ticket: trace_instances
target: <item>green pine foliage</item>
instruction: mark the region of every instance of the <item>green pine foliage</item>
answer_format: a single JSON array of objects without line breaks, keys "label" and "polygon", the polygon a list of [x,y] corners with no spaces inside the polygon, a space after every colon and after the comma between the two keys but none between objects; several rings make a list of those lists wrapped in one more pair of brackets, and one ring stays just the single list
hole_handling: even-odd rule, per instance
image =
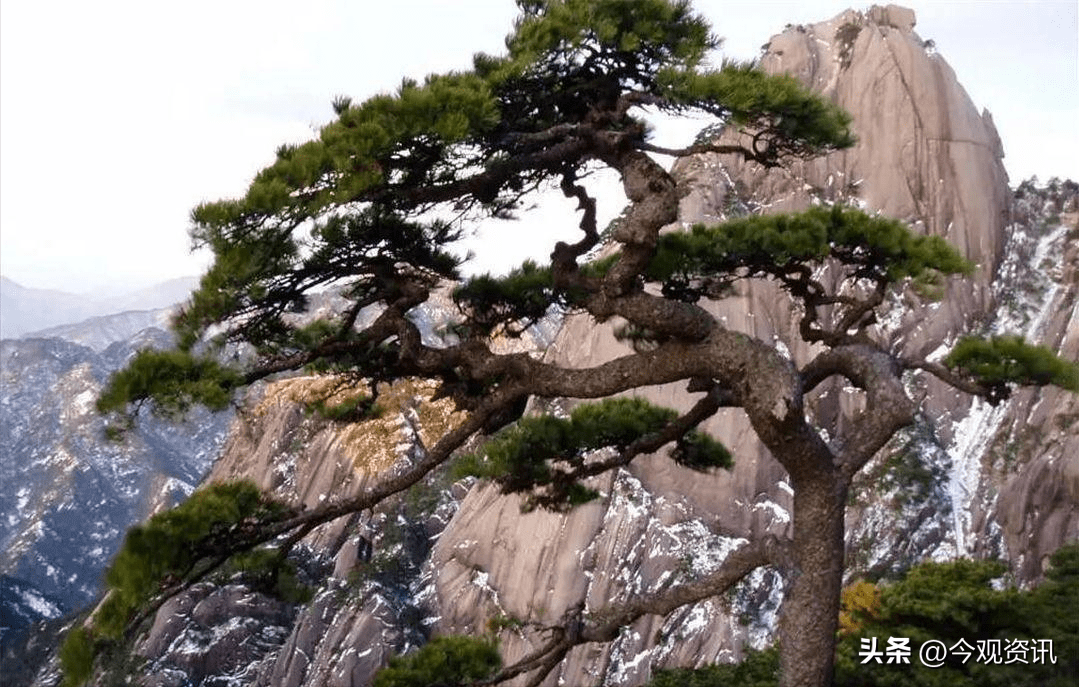
[{"label": "green pine foliage", "polygon": [[250,482],[216,483],[198,490],[181,505],[154,515],[147,523],[130,528],[121,548],[106,573],[108,596],[95,617],[94,632],[112,639],[120,639],[133,615],[159,591],[163,582],[180,579],[190,573],[204,559],[226,555],[249,534],[248,529],[283,518],[289,512],[284,506],[268,499]]},{"label": "green pine foliage", "polygon": [[720,442],[702,431],[692,431],[676,442],[675,448],[671,451],[671,457],[678,463],[695,470],[704,471],[716,468],[730,469],[733,465],[733,458],[728,449]]},{"label": "green pine foliage", "polygon": [[[501,59],[479,55],[476,69],[498,85],[499,92],[523,95],[527,89],[558,94],[546,109],[523,112],[531,126],[551,126],[567,113],[584,114],[593,103],[604,102],[630,89],[656,97],[650,104],[667,112],[703,111],[736,124],[764,131],[758,151],[774,162],[789,154],[817,153],[853,145],[849,116],[831,103],[810,94],[792,78],[767,75],[748,64],[724,62],[718,70],[704,68],[705,55],[719,44],[705,20],[691,11],[689,2],[665,2],[661,0],[567,0],[535,4],[534,11],[523,19],[507,43],[510,55]],[[503,108],[503,116],[513,117],[520,106]]]},{"label": "green pine foliage", "polygon": [[62,687],[78,687],[86,682],[92,675],[95,656],[94,638],[89,631],[82,627],[75,627],[68,632],[58,650],[58,656],[63,676]]},{"label": "green pine foliage", "polygon": [[[216,259],[190,301],[173,322],[181,349],[188,350],[199,342],[207,327],[231,317],[235,319],[228,339],[252,342],[265,353],[305,349],[326,339],[310,340],[316,330],[299,331],[284,322],[283,315],[305,308],[307,291],[328,284],[351,280],[351,296],[364,299],[381,290],[390,297],[394,296],[393,277],[403,263],[431,282],[457,278],[459,259],[442,248],[445,244],[460,238],[460,232],[444,220],[412,221],[385,207],[373,206],[347,213],[330,211],[303,220],[304,232],[291,220],[283,228],[264,218],[258,231],[230,222],[228,212],[218,218],[212,206],[203,206],[210,215],[200,220],[200,209],[196,209],[195,243],[212,247]],[[321,331],[325,338],[337,332],[332,328]],[[221,201],[229,209],[238,201]]]},{"label": "green pine foliage", "polygon": [[661,93],[655,74],[663,65],[675,65],[681,69],[699,68],[707,52],[718,44],[705,21],[690,10],[688,2],[665,2],[661,0],[566,0],[539,3],[519,21],[515,31],[507,40],[508,53],[505,57],[476,56],[475,70],[495,86],[504,123],[519,131],[538,131],[568,119],[582,119],[595,103],[608,104],[625,90]]},{"label": "green pine foliage", "polygon": [[696,669],[680,668],[659,670],[646,687],[773,687],[777,684],[778,664],[779,655],[777,647],[771,647],[762,651],[749,650],[741,662],[733,664],[715,664]]},{"label": "green pine foliage", "polygon": [[[550,267],[541,266],[531,260],[527,260],[501,277],[486,274],[470,278],[454,289],[453,298],[457,306],[466,315],[471,330],[488,335],[498,330],[512,336],[518,335],[529,326],[550,313],[552,309],[566,309],[576,307],[586,295],[575,289],[559,289],[555,287]],[[581,276],[594,279],[602,278],[617,260],[616,254],[580,266]]]},{"label": "green pine foliage", "polygon": [[912,569],[900,583],[887,586],[881,592],[880,621],[900,628],[906,625],[927,625],[942,636],[972,636],[985,627],[1006,624],[1011,614],[1012,594],[999,592],[992,587],[992,582],[1005,574],[1006,567],[998,561],[960,560],[944,563],[924,563]]},{"label": "green pine foliage", "polygon": [[663,283],[665,294],[690,300],[720,292],[716,284],[724,286],[738,277],[773,277],[789,288],[806,284],[806,265],[817,265],[830,258],[846,266],[851,278],[893,283],[905,278],[930,279],[937,274],[967,274],[972,266],[940,237],[917,235],[900,222],[837,205],[830,208],[815,207],[801,213],[744,217],[715,225],[695,225],[689,232],[674,232],[661,235],[655,255],[646,272],[647,279]]},{"label": "green pine foliage", "polygon": [[664,2],[657,0],[565,0],[561,2],[534,3],[534,10],[521,19],[514,34],[507,43],[511,60],[517,65],[531,65],[553,54],[560,56],[598,49],[628,61],[638,61],[645,64],[674,63],[686,66],[699,65],[706,52],[718,45],[706,22],[691,11],[689,2]]},{"label": "green pine foliage", "polygon": [[[124,657],[129,652],[121,644],[133,619],[163,588],[195,572],[204,561],[228,557],[234,551],[243,549],[247,540],[261,526],[285,518],[291,512],[283,505],[269,499],[251,482],[214,483],[198,490],[179,506],[152,516],[148,522],[130,529],[121,548],[106,573],[107,595],[92,617],[92,626],[74,628],[65,637],[59,653],[66,687],[81,685],[91,676],[95,659],[103,651]],[[231,570],[260,578],[268,590],[287,600],[297,602],[307,599],[309,592],[296,579],[295,570],[284,561],[276,551],[256,551],[239,558]]]},{"label": "green pine foliage", "polygon": [[[493,480],[500,484],[504,493],[529,493],[529,504],[559,510],[591,500],[599,495],[579,483],[577,478],[586,470],[586,455],[604,448],[623,450],[636,440],[661,430],[679,416],[675,411],[657,406],[639,398],[614,398],[576,406],[567,419],[545,415],[525,418],[487,443],[480,453],[462,457],[454,468],[459,476],[470,475]],[[671,456],[678,462],[694,469],[703,470],[731,465],[730,453],[720,443],[696,430],[677,441]]]},{"label": "green pine foliage", "polygon": [[483,333],[490,334],[500,325],[517,327],[510,332],[520,332],[549,313],[551,308],[560,304],[566,305],[566,298],[554,289],[550,268],[538,266],[534,261],[528,260],[504,276],[494,277],[489,274],[473,277],[454,289],[453,298],[458,307],[466,314],[471,325]]},{"label": "green pine foliage", "polygon": [[[1051,384],[1079,393],[1079,364],[1062,359],[1047,347],[1028,344],[1022,336],[1004,335],[984,339],[973,337],[963,337],[944,360],[945,365],[970,375],[987,385],[1004,390],[1010,385],[1046,385]],[[1006,397],[1006,390],[1001,394]]]},{"label": "green pine foliage", "polygon": [[1079,684],[1079,615],[1076,611],[1079,606],[1079,544],[1071,544],[1060,549],[1050,557],[1050,566],[1046,573],[1046,580],[1030,592],[1030,602],[1022,612],[1031,637],[1052,639],[1058,663],[1056,667],[1044,669],[1046,687],[1062,687]]},{"label": "green pine foliage", "polygon": [[257,175],[244,198],[238,202],[202,204],[191,213],[202,239],[211,244],[231,238],[231,228],[240,225],[252,226],[271,216],[281,215],[291,221],[318,217],[325,208],[355,201],[371,188],[382,184],[395,185],[439,182],[450,169],[439,164],[449,145],[464,142],[498,122],[498,109],[489,83],[471,72],[428,76],[422,83],[405,78],[396,93],[374,96],[361,104],[342,109],[336,121],[322,128],[318,139],[298,146],[284,145],[277,152],[277,161]]},{"label": "green pine foliage", "polygon": [[[1079,662],[1075,652],[1079,645],[1079,623],[1074,610],[1079,607],[1079,544],[1064,546],[1051,557],[1046,581],[1029,592],[994,586],[1005,570],[999,562],[959,560],[947,563],[927,563],[914,567],[902,581],[881,588],[879,615],[856,632],[844,638],[837,649],[837,684],[846,687],[1062,687],[1079,683]],[[1057,663],[1004,663],[1007,658],[1002,647],[999,665],[977,660],[977,640],[1000,640],[1003,648],[1009,640],[1040,640],[1052,640]],[[861,663],[861,641],[876,638],[878,650],[886,648],[888,637],[910,637],[912,650],[910,664]],[[923,641],[938,640],[951,647],[964,640],[974,653],[965,662],[959,652],[951,652],[942,667],[923,666],[917,652]]]},{"label": "green pine foliage", "polygon": [[850,131],[850,115],[832,103],[808,94],[797,80],[789,75],[773,76],[764,74],[752,65],[729,62],[719,71],[704,72],[667,67],[659,73],[657,79],[667,98],[688,108],[702,109],[739,127],[763,128],[769,135],[763,138],[759,152],[766,152],[777,163],[784,156],[812,154],[823,148],[852,146],[856,142]]},{"label": "green pine foliage", "polygon": [[491,639],[465,636],[444,636],[435,638],[413,653],[391,658],[388,666],[377,672],[373,683],[374,687],[459,687],[488,677],[501,667],[501,659],[496,642]]},{"label": "green pine foliage", "polygon": [[189,352],[178,350],[163,351],[142,350],[126,366],[112,375],[97,401],[97,409],[103,413],[123,411],[133,399],[153,399],[155,411],[170,417],[182,415],[194,404],[200,404],[214,410],[226,408],[231,399],[232,391],[242,383],[241,374],[210,359],[196,357]]}]

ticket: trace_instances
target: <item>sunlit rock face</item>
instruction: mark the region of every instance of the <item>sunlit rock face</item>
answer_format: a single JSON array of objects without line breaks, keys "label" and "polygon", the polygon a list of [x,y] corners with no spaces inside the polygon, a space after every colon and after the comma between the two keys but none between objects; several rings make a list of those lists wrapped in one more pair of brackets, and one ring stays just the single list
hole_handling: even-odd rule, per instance
[{"label": "sunlit rock face", "polygon": [[[849,10],[822,24],[792,28],[770,39],[760,65],[769,72],[790,73],[839,104],[852,115],[856,147],[781,170],[766,171],[730,157],[720,159],[735,188],[768,212],[801,209],[814,202],[854,202],[873,212],[900,219],[928,234],[943,236],[978,267],[974,277],[952,284],[943,300],[928,309],[905,303],[898,322],[887,328],[891,336],[902,336],[905,351],[923,355],[992,312],[995,302],[989,285],[1002,259],[1009,216],[1009,191],[1002,161],[1004,150],[988,112],[979,113],[944,59],[912,30],[914,19],[912,11],[892,6],[873,8],[863,15]],[[717,208],[699,200],[684,219],[693,220],[714,214]]]},{"label": "sunlit rock face", "polygon": [[[388,657],[423,641],[431,633],[480,633],[507,625],[498,636],[507,663],[538,647],[542,636],[513,621],[556,622],[572,610],[594,611],[639,593],[710,571],[746,539],[789,530],[791,493],[786,477],[738,412],[724,410],[705,425],[736,455],[735,469],[706,476],[678,466],[662,453],[594,481],[604,497],[565,514],[521,511],[521,502],[489,485],[434,476],[417,493],[318,529],[304,541],[299,562],[312,587],[312,600],[284,608],[274,601],[263,625],[250,622],[253,600],[236,589],[195,590],[138,645],[158,674],[200,684],[287,685],[366,685]],[[761,62],[766,70],[790,72],[852,113],[859,143],[850,150],[768,173],[729,157],[704,155],[677,161],[673,171],[682,193],[680,227],[755,212],[782,212],[840,200],[904,220],[927,232],[945,236],[978,266],[972,279],[947,284],[941,302],[901,293],[875,335],[906,355],[940,358],[963,332],[1022,332],[1074,359],[1079,356],[1077,188],[1029,189],[1014,201],[1001,163],[1002,147],[987,113],[978,113],[942,57],[914,33],[914,13],[891,6],[847,13],[816,25],[790,27],[770,41]],[[862,474],[848,517],[849,574],[894,574],[927,557],[1000,554],[1013,562],[1019,581],[1036,579],[1045,555],[1079,534],[1079,437],[1077,397],[1050,389],[1025,391],[994,409],[929,381],[910,379],[911,391],[923,403],[919,423],[896,438]],[[349,497],[373,479],[412,461],[456,421],[452,407],[430,400],[433,385],[412,379],[385,390],[382,416],[359,427],[334,424],[304,409],[332,388],[332,379],[303,377],[275,382],[258,391],[240,414],[212,479],[248,478],[298,507]],[[774,571],[760,570],[732,592],[664,618],[643,618],[611,645],[578,647],[544,684],[640,685],[658,668],[735,660],[749,647],[771,643],[783,582]],[[726,325],[776,345],[800,365],[815,352],[801,341],[786,297],[768,283],[743,283],[729,299],[707,305]],[[548,322],[518,345],[559,364],[585,368],[628,352],[608,328],[574,317]],[[859,418],[859,395],[837,384],[822,387],[810,404],[832,436]],[[245,631],[260,654],[219,652],[217,665],[167,647],[197,647],[216,630],[205,621],[216,617],[227,641],[240,644]],[[668,407],[687,409],[694,399],[681,386],[645,389],[641,394]],[[432,337],[453,306],[445,299],[417,314],[425,337]],[[235,611],[195,614],[194,608],[212,598]],[[564,412],[569,403],[554,400],[533,410]]]}]

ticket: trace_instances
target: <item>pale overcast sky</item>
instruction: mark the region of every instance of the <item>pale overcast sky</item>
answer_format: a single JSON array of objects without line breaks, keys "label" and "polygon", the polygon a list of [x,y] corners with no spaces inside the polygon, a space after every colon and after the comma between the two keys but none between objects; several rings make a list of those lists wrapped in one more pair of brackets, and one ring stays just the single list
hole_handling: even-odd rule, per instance
[{"label": "pale overcast sky", "polygon": [[[510,0],[289,1],[190,0],[182,3],[104,0],[4,0],[0,16],[0,272],[26,286],[81,292],[147,284],[201,272],[207,258],[188,254],[188,210],[198,202],[241,194],[256,170],[270,162],[279,143],[307,141],[332,115],[330,101],[340,93],[358,100],[396,86],[402,77],[468,67],[473,51],[499,52],[517,9]],[[1079,178],[1079,62],[1076,0],[1037,2],[906,2],[917,12],[916,32],[933,41],[979,108],[989,108],[1001,134],[1012,184],[1031,175]],[[725,55],[747,59],[787,23],[811,23],[833,17],[852,3],[832,0],[766,1],[698,0],[695,4],[725,39]]]}]

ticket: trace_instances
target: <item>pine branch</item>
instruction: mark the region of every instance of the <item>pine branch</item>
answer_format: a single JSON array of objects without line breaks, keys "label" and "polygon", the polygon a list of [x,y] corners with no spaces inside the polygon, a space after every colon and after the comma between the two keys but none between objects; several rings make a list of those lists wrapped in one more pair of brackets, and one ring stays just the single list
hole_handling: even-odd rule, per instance
[{"label": "pine branch", "polygon": [[836,461],[843,479],[846,484],[899,429],[914,422],[916,407],[907,394],[901,379],[902,366],[889,355],[872,344],[843,345],[823,352],[800,371],[806,394],[832,375],[839,375],[866,393],[866,406],[849,429],[835,440]]},{"label": "pine branch", "polygon": [[589,643],[606,643],[618,638],[620,630],[646,615],[665,616],[682,607],[717,596],[733,586],[754,570],[769,564],[786,570],[791,564],[789,543],[772,535],[747,544],[730,553],[717,569],[695,580],[669,587],[585,613],[580,609],[570,609],[559,626],[548,628],[554,635],[543,647],[485,680],[473,683],[476,687],[500,684],[529,671],[538,671],[531,675],[528,685],[540,685],[574,647]]}]

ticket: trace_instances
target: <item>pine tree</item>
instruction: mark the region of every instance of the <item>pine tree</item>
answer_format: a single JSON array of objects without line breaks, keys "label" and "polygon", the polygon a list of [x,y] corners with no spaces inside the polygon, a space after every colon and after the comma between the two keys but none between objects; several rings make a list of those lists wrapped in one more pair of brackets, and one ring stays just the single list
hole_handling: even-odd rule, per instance
[{"label": "pine tree", "polygon": [[[397,91],[354,103],[345,97],[333,102],[336,118],[310,143],[278,148],[275,162],[259,172],[242,198],[202,204],[192,212],[194,242],[212,249],[215,261],[175,324],[177,350],[142,354],[112,379],[98,406],[104,413],[130,411],[148,400],[169,413],[196,403],[221,406],[236,390],[271,375],[309,368],[347,373],[372,398],[380,382],[411,376],[435,379],[468,417],[440,439],[411,468],[346,501],[323,505],[259,530],[266,540],[295,537],[319,524],[369,507],[417,483],[475,436],[517,422],[470,462],[470,469],[543,508],[569,508],[596,496],[582,480],[666,447],[675,460],[704,472],[730,463],[725,448],[695,428],[723,407],[741,408],[768,451],[787,469],[795,492],[792,535],[746,543],[712,574],[582,616],[570,617],[538,655],[495,672],[488,684],[527,672],[534,685],[580,643],[612,641],[629,622],[720,594],[759,566],[776,566],[787,578],[780,628],[782,685],[827,685],[832,676],[843,561],[843,515],[852,478],[896,432],[914,421],[916,406],[903,385],[904,373],[932,374],[968,392],[999,402],[1015,384],[1057,384],[1078,388],[1075,368],[1018,340],[964,343],[944,364],[904,359],[868,335],[889,290],[970,271],[967,263],[939,238],[914,235],[898,222],[841,207],[817,208],[801,214],[756,217],[664,235],[659,230],[677,220],[678,188],[652,154],[729,153],[770,168],[853,145],[849,116],[786,76],[769,76],[746,64],[709,65],[706,58],[718,44],[707,23],[682,0],[518,0],[521,13],[501,55],[476,54],[472,70],[404,80]],[[529,193],[555,187],[577,206],[580,240],[554,245],[547,264],[527,263],[503,277],[460,278],[460,261],[446,248],[476,219],[513,216]],[[515,336],[553,309],[588,314],[598,325],[618,316],[635,352],[589,369],[563,369],[523,354],[495,354],[489,345],[491,335]],[[799,305],[801,335],[822,351],[801,369],[768,343],[728,329],[698,304],[701,299],[723,297],[732,281],[749,278],[774,280]],[[826,441],[806,413],[805,395],[835,375],[865,391],[867,411],[845,435]],[[649,113],[704,114],[740,133],[739,141],[670,149],[651,141]],[[618,172],[630,204],[609,236],[611,258],[588,261],[602,241],[588,175],[599,167]],[[425,344],[409,314],[444,283],[456,281],[456,342],[439,347]],[[682,414],[640,401],[600,400],[643,387],[679,381],[698,397],[692,409]],[[313,288],[340,286],[351,304],[345,311],[301,328],[286,316],[303,308]],[[580,403],[569,419],[520,416],[529,397],[574,399]],[[215,361],[214,349],[229,343],[249,344],[255,354],[242,370]],[[843,277],[835,290],[813,277],[824,262]],[[365,307],[379,312],[368,325],[356,326]],[[597,448],[608,448],[601,459],[584,460]]]},{"label": "pine tree", "polygon": [[[1079,622],[1073,610],[1079,602],[1079,544],[1065,545],[1051,556],[1045,580],[1033,590],[1020,590],[1001,585],[1006,568],[1000,561],[957,560],[944,563],[924,562],[915,566],[899,580],[875,584],[862,580],[844,590],[841,618],[848,622],[839,637],[835,687],[1063,687],[1079,681],[1079,655],[1075,650],[1079,635]],[[712,665],[701,668],[660,671],[646,687],[776,687],[779,660],[776,645],[762,651],[749,651],[741,663]],[[926,666],[917,650],[925,640],[957,648],[939,665]],[[889,662],[884,654],[891,638],[909,639],[910,660]]]}]

